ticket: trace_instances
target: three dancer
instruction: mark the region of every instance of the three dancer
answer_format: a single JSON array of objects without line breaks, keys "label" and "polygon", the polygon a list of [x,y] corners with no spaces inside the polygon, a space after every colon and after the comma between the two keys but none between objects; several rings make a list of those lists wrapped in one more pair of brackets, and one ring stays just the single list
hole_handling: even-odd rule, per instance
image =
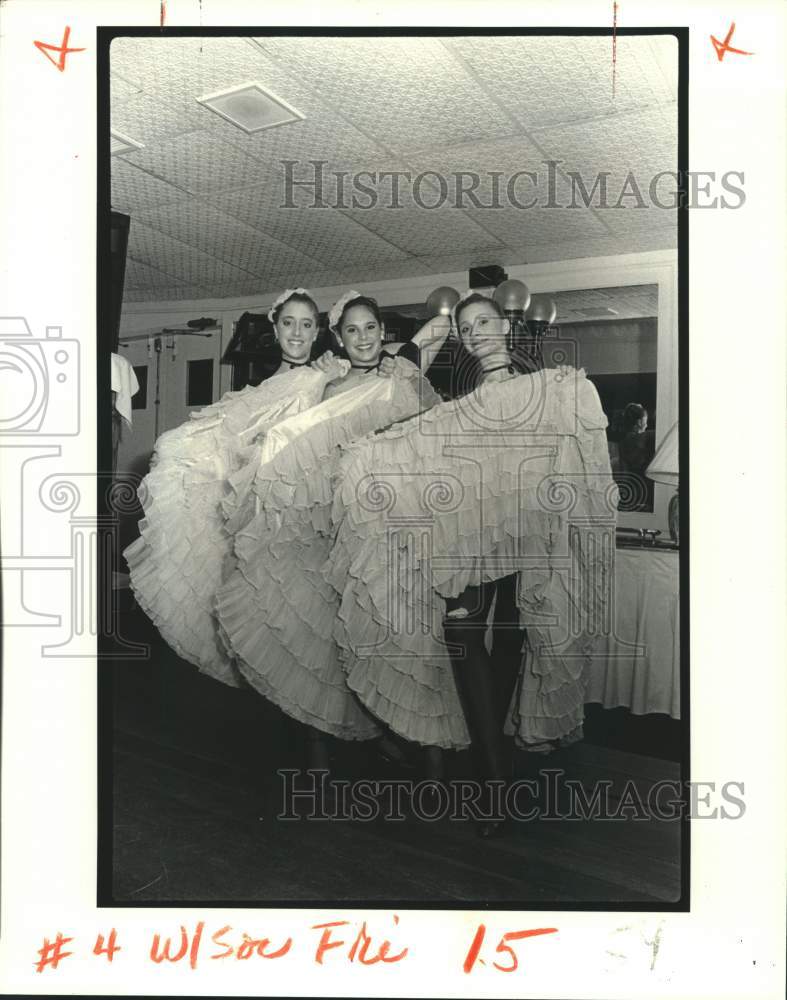
[{"label": "three dancer", "polygon": [[[372,739],[387,728],[426,747],[459,748],[473,743],[483,778],[504,780],[510,772],[502,737],[501,707],[508,704],[507,729],[532,748],[569,738],[580,723],[587,634],[581,630],[563,649],[542,621],[546,608],[565,620],[576,596],[560,574],[557,557],[568,554],[569,517],[550,506],[549,488],[560,475],[577,480],[582,512],[608,511],[611,481],[599,398],[582,373],[552,372],[518,375],[506,348],[507,322],[494,300],[472,293],[457,304],[454,319],[462,344],[480,372],[477,386],[454,402],[440,405],[417,367],[448,334],[448,326],[433,319],[397,355],[385,357],[383,323],[375,301],[353,291],[331,309],[330,326],[344,362],[328,353],[306,368],[316,333],[317,309],[308,293],[300,288],[279,298],[271,314],[283,355],[280,372],[257,389],[229,395],[191,421],[209,430],[195,450],[191,424],[170,433],[178,448],[156,447],[160,457],[150,476],[173,477],[168,508],[147,508],[140,541],[129,550],[132,584],[162,633],[188,659],[206,666],[183,641],[184,630],[207,637],[213,675],[232,684],[242,679],[312,730],[346,739]],[[188,631],[171,603],[160,602],[161,586],[150,593],[141,580],[162,581],[178,502],[196,539],[200,516],[210,528],[190,558],[181,545],[177,562],[193,591],[197,565],[203,573]],[[483,641],[491,602],[507,610],[507,676],[501,679]],[[378,497],[392,486],[398,524],[431,522],[428,551],[421,551],[412,531],[390,533],[391,511]],[[204,486],[209,466],[211,488],[194,504],[196,480]],[[586,563],[594,558],[580,531],[580,554]],[[590,605],[604,598],[594,590]]]}]

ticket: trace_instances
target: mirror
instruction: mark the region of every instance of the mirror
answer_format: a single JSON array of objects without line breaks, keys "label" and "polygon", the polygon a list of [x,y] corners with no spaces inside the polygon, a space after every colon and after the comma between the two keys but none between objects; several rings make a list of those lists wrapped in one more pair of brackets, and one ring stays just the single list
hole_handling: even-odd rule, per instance
[{"label": "mirror", "polygon": [[657,429],[658,312],[658,284],[643,284],[617,287],[574,290],[553,293],[558,309],[553,334],[564,346],[568,355],[567,362],[584,369],[596,388],[609,422],[607,436],[613,474],[620,487],[620,512],[652,513],[654,509],[654,483],[643,474],[655,453]]}]

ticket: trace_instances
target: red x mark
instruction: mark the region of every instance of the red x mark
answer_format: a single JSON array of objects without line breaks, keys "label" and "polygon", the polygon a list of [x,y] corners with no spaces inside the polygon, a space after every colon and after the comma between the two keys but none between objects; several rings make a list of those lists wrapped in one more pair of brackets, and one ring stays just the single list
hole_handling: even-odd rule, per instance
[{"label": "red x mark", "polygon": [[[71,28],[67,25],[64,31],[62,43],[60,47],[38,41],[34,41],[34,45],[54,64],[61,73],[65,70],[66,57],[68,53],[85,51],[85,48],[68,48],[68,42]],[[49,53],[49,51],[61,53],[57,62]]]},{"label": "red x mark", "polygon": [[735,22],[732,22],[726,37],[722,43],[713,35],[709,36],[716,51],[717,57],[720,62],[723,61],[724,57],[727,52],[745,55],[752,55],[753,53],[749,52],[733,47],[729,44],[735,28]]}]

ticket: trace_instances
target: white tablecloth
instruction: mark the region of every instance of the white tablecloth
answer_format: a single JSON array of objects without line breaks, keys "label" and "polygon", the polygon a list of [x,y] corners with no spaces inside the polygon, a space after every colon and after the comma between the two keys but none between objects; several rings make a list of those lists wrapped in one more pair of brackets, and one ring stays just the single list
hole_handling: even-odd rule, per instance
[{"label": "white tablecloth", "polygon": [[606,658],[593,660],[585,700],[609,708],[625,706],[634,714],[662,713],[680,719],[679,553],[675,551],[632,549],[618,549],[616,555],[615,586],[616,590],[614,634],[606,640]]}]

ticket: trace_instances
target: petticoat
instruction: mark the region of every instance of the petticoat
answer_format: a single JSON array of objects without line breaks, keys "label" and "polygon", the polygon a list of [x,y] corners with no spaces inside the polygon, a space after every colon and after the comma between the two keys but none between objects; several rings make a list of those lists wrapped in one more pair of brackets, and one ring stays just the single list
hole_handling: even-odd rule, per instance
[{"label": "petticoat", "polygon": [[256,471],[261,444],[268,432],[279,422],[320,402],[327,382],[325,374],[310,368],[299,368],[265,380],[261,385],[225,394],[218,402],[192,414],[187,422],[161,435],[156,443],[150,471],[138,491],[145,516],[139,523],[140,536],[124,552],[130,574],[130,585],[138,603],[176,653],[208,675],[231,686],[242,686],[243,680],[218,638],[214,609],[215,593],[234,565],[231,531],[227,528],[224,504],[237,520],[242,515],[245,496],[241,488],[231,489],[230,480],[247,470]]},{"label": "petticoat", "polygon": [[340,599],[321,573],[331,551],[333,479],[343,448],[350,442],[434,404],[439,398],[413,367],[403,360],[394,377],[368,376],[368,382],[326,400],[308,411],[279,424],[266,438],[253,482],[242,484],[247,498],[251,493],[257,513],[235,536],[236,569],[216,595],[216,611],[222,638],[246,681],[290,716],[321,731],[348,740],[367,740],[380,734],[378,723],[349,691],[332,634]]},{"label": "petticoat", "polygon": [[443,637],[445,598],[458,596],[467,587],[518,572],[518,607],[527,632],[519,678],[505,727],[521,744],[536,748],[573,738],[583,721],[584,676],[599,635],[608,627],[617,491],[611,475],[605,431],[606,420],[595,389],[581,370],[566,376],[551,370],[490,384],[350,448],[341,465],[332,515],[337,532],[325,576],[342,598],[334,632],[349,685],[369,712],[407,740],[449,748],[466,747],[469,738]]}]

